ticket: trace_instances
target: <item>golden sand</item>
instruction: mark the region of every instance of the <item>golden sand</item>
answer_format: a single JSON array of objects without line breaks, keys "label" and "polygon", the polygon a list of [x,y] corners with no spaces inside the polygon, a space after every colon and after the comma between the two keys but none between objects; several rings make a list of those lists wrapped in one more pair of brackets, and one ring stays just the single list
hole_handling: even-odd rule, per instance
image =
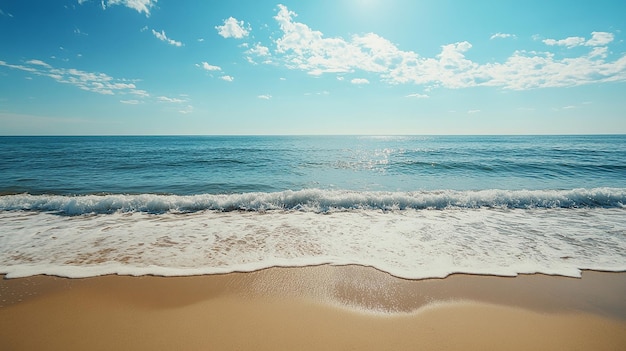
[{"label": "golden sand", "polygon": [[584,272],[582,279],[533,275],[511,278],[459,275],[446,278],[415,281],[399,279],[371,268],[352,266],[319,266],[302,268],[275,268],[249,273],[186,277],[143,277],[109,276],[84,279],[67,279],[41,276],[0,281],[0,350],[626,350],[626,273]]}]

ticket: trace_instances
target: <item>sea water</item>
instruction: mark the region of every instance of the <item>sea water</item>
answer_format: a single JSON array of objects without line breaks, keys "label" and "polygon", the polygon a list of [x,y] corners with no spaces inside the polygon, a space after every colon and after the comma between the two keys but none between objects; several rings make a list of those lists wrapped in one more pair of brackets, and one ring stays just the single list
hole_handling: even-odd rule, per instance
[{"label": "sea water", "polygon": [[511,276],[526,272],[578,276],[583,269],[626,271],[626,135],[588,136],[172,136],[0,137],[0,272],[10,277],[46,274],[73,277],[117,274],[191,275],[255,270],[275,266],[301,266],[323,264],[351,264],[368,265],[404,278],[444,277],[454,272]]}]

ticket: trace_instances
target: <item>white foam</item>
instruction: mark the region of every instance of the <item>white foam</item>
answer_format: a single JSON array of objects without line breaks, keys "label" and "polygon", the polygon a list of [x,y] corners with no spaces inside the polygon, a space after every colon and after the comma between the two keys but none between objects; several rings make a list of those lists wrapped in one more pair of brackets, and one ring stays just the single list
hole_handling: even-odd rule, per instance
[{"label": "white foam", "polygon": [[293,210],[319,212],[327,212],[360,209],[381,210],[471,208],[574,208],[583,207],[624,208],[626,204],[626,188],[595,188],[590,189],[556,190],[503,190],[457,191],[450,190],[410,192],[359,192],[355,191],[310,189],[269,193],[251,193],[220,195],[206,194],[184,196],[147,194],[129,195],[122,194],[73,196],[20,194],[0,196],[0,210],[21,210],[55,212],[70,215],[78,215],[90,213],[105,214],[117,212],[141,212],[154,213],[177,212],[192,212],[208,210],[224,211],[243,210],[248,211]]},{"label": "white foam", "polygon": [[480,208],[452,208],[444,210],[397,210],[363,209],[335,212],[289,211],[283,210],[240,212],[201,211],[189,213],[171,213],[121,212],[64,216],[44,212],[10,211],[0,212],[0,272],[12,277],[45,274],[73,277],[82,277],[108,274],[143,275],[192,275],[255,270],[273,266],[301,266],[323,264],[356,264],[372,266],[400,277],[415,279],[446,276],[452,273],[467,273],[512,276],[522,273],[543,273],[579,277],[581,269],[626,271],[626,210],[622,208],[596,208],[574,209],[552,208],[516,209]]}]

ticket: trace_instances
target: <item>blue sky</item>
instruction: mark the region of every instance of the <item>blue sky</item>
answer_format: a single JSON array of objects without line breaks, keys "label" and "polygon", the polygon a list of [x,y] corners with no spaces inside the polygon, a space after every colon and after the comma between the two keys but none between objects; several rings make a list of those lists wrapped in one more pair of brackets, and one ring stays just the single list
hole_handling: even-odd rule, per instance
[{"label": "blue sky", "polygon": [[626,133],[626,1],[519,1],[323,0],[309,1],[99,0],[0,0],[0,135],[86,134],[513,134]]}]

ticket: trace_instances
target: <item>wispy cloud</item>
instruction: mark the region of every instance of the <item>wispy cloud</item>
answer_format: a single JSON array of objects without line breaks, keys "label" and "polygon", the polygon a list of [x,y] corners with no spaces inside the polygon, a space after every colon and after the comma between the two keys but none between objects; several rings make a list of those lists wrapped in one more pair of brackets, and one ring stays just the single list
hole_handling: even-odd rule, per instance
[{"label": "wispy cloud", "polygon": [[578,46],[582,45],[586,42],[585,38],[581,37],[569,37],[567,38],[558,40],[552,39],[546,39],[542,41],[547,45],[554,46],[562,46],[569,47],[569,48]]},{"label": "wispy cloud", "polygon": [[177,98],[172,98],[164,96],[160,96],[156,98],[158,102],[175,103],[183,103],[188,101],[186,100],[185,100]]},{"label": "wispy cloud", "polygon": [[258,97],[259,99],[270,100],[272,97],[272,95],[266,94],[262,95],[259,95]]},{"label": "wispy cloud", "polygon": [[78,35],[82,35],[87,36],[88,34],[81,31],[79,28],[75,27],[74,32],[74,33]]},{"label": "wispy cloud", "polygon": [[166,42],[171,45],[179,47],[183,46],[182,42],[178,41],[168,38],[163,30],[160,32],[158,32],[153,29],[152,28],[152,32],[155,37],[162,41]]},{"label": "wispy cloud", "polygon": [[72,68],[56,68],[41,60],[34,59],[25,62],[24,64],[10,64],[0,60],[0,66],[4,66],[10,68],[28,72],[34,75],[49,77],[61,83],[73,85],[83,90],[107,95],[126,94],[133,94],[141,96],[148,95],[145,91],[137,89],[133,80],[125,79],[117,79],[102,73],[92,72],[88,72]]},{"label": "wispy cloud", "polygon": [[178,111],[179,113],[184,114],[188,114],[193,113],[194,109],[193,106],[189,105],[186,105],[185,107]]},{"label": "wispy cloud", "polygon": [[[290,69],[303,71],[316,76],[331,73],[360,73],[377,74],[383,82],[391,84],[414,84],[433,88],[442,87],[455,89],[482,86],[489,86],[515,90],[576,86],[593,83],[620,81],[626,81],[626,53],[613,61],[606,61],[607,51],[605,46],[613,41],[613,34],[606,32],[591,32],[591,38],[573,37],[560,40],[546,39],[547,45],[590,46],[589,52],[576,57],[570,56],[559,58],[558,53],[517,50],[502,62],[477,63],[467,58],[466,53],[473,48],[471,42],[465,41],[442,45],[440,53],[433,57],[424,57],[412,51],[404,51],[388,40],[374,33],[352,36],[348,39],[337,37],[325,37],[322,32],[312,29],[308,25],[295,21],[296,14],[283,5],[278,5],[278,12],[275,17],[281,32],[273,41],[270,53],[273,57],[272,64],[280,64]],[[497,33],[493,39],[508,36],[503,33]]]},{"label": "wispy cloud", "polygon": [[351,82],[353,84],[361,85],[364,84],[368,84],[370,83],[369,80],[362,78],[354,78],[356,79],[352,79]]},{"label": "wispy cloud", "polygon": [[424,99],[429,98],[429,95],[416,93],[414,93],[412,94],[407,95],[404,97],[411,98],[420,99]]},{"label": "wispy cloud", "polygon": [[330,95],[330,92],[328,91],[321,91],[319,92],[314,92],[316,93],[309,92],[303,94],[306,96],[325,96]]},{"label": "wispy cloud", "polygon": [[514,38],[516,38],[517,37],[513,34],[505,33],[494,33],[490,38],[491,40],[496,39]]},{"label": "wispy cloud", "polygon": [[267,64],[271,63],[271,57],[270,48],[261,44],[262,43],[256,43],[253,47],[246,51],[247,56],[246,59],[249,62],[253,64],[257,64],[254,58],[260,58],[263,62]]},{"label": "wispy cloud", "polygon": [[614,40],[614,36],[612,33],[604,32],[592,32],[592,37],[588,40],[583,37],[570,37],[563,39],[558,40],[552,39],[546,39],[542,41],[547,45],[554,46],[564,46],[570,48],[578,46],[589,46],[593,47],[602,46],[606,45],[610,43]]},{"label": "wispy cloud", "polygon": [[156,97],[156,101],[160,103],[171,104],[177,105],[178,112],[182,114],[191,114],[194,110],[193,106],[189,104],[189,99],[184,95],[180,95],[185,98],[181,98],[164,96],[160,96]]},{"label": "wispy cloud", "polygon": [[120,100],[121,103],[126,104],[132,105],[136,105],[141,103],[141,101],[134,99],[130,99],[132,100]]},{"label": "wispy cloud", "polygon": [[215,29],[217,29],[219,35],[225,38],[235,38],[240,39],[248,36],[250,28],[248,27],[246,30],[244,21],[239,21],[232,17],[227,18],[229,19],[224,20],[224,24],[221,26],[216,26]]},{"label": "wispy cloud", "polygon": [[42,66],[47,68],[51,68],[51,66],[43,61],[35,59],[31,59],[33,60],[26,61],[26,64],[33,65]]},{"label": "wispy cloud", "polygon": [[587,46],[600,46],[607,45],[613,41],[615,36],[611,33],[605,32],[592,32],[592,37],[584,44]]},{"label": "wispy cloud", "polygon": [[130,93],[134,95],[142,98],[146,98],[150,97],[150,95],[147,91],[139,89],[135,89],[130,92]]},{"label": "wispy cloud", "polygon": [[212,65],[207,62],[203,62],[200,64],[196,64],[196,66],[208,71],[220,71],[221,69],[221,67]]},{"label": "wispy cloud", "polygon": [[8,13],[4,12],[1,8],[0,10],[0,16],[4,16],[11,17],[12,19],[13,15],[10,13]]},{"label": "wispy cloud", "polygon": [[[221,72],[222,68],[218,66],[212,65],[207,62],[203,62],[199,64],[196,64],[195,66],[203,69],[204,70],[211,72]],[[234,81],[234,77],[224,74],[219,77],[219,79],[229,82],[233,82]],[[213,77],[212,73],[211,76]]]},{"label": "wispy cloud", "polygon": [[[150,15],[150,11],[156,4],[158,0],[101,0],[101,5],[103,9],[115,5],[122,5],[135,10],[140,13],[144,13],[148,18]],[[83,4],[89,0],[78,0],[78,4]]]},{"label": "wispy cloud", "polygon": [[252,48],[248,50],[248,54],[249,53],[259,56],[270,56],[270,51],[268,47],[264,46],[259,43],[256,43]]},{"label": "wispy cloud", "polygon": [[471,109],[473,110],[468,110],[467,113],[470,114],[475,114],[481,112],[481,110],[477,109]]}]

